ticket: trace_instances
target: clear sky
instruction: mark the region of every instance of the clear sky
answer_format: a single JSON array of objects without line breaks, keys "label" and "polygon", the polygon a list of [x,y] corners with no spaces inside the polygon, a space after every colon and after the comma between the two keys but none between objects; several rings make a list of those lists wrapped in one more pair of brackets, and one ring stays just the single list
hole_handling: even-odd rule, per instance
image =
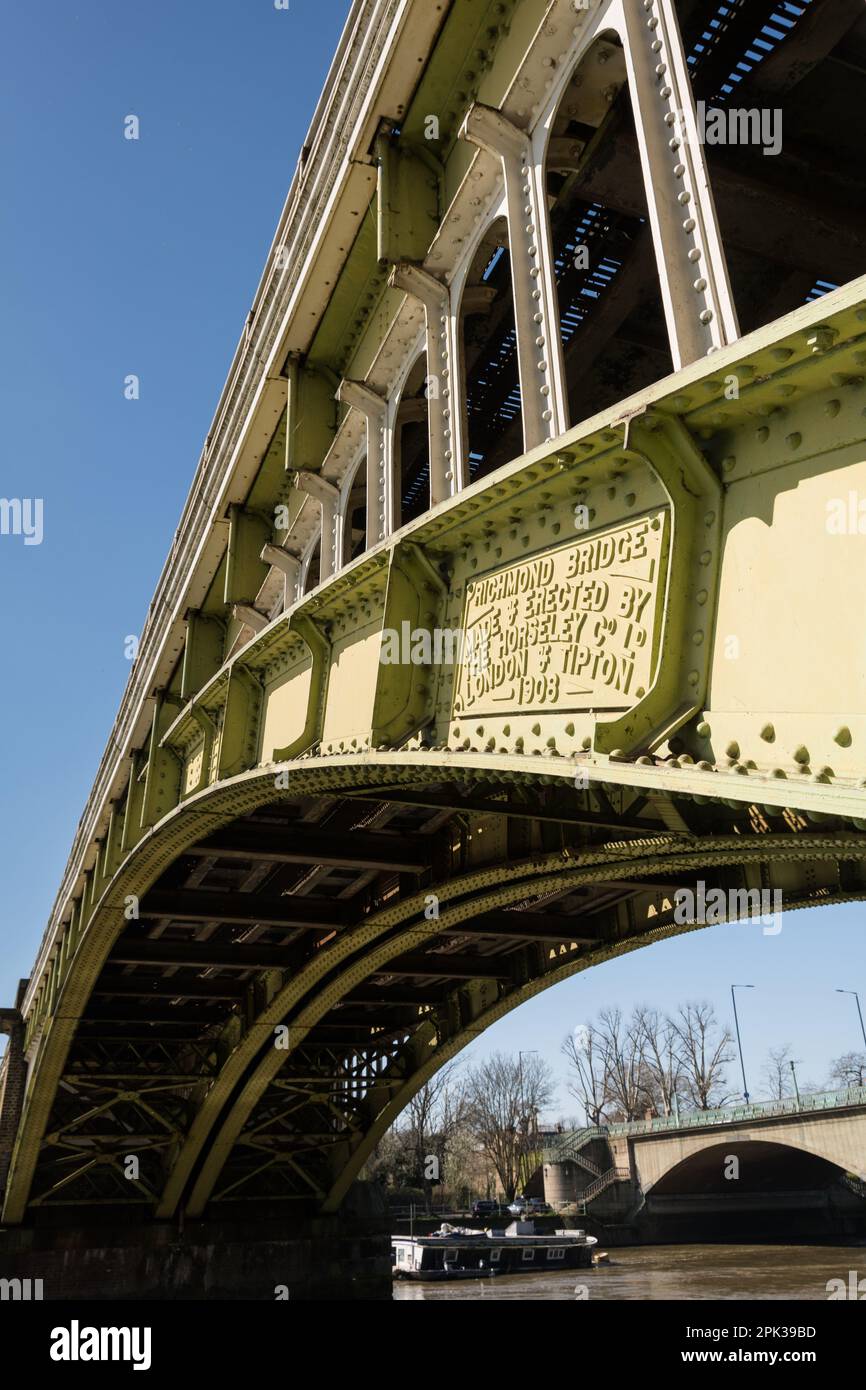
[{"label": "clear sky", "polygon": [[[5,205],[0,244],[5,289],[0,374],[4,431],[0,496],[43,499],[43,543],[26,547],[21,536],[0,536],[0,593],[4,607],[3,678],[0,684],[0,1004],[8,1005],[32,963],[126,679],[125,637],[140,630],[268,250],[300,148],[349,7],[345,0],[291,0],[287,12],[267,0],[148,0],[148,4],[44,1],[7,7],[0,85]],[[473,1051],[537,1049],[558,1067],[561,1037],[605,1006],[645,1002],[672,1010],[683,999],[709,999],[727,1024],[731,982],[758,986],[739,997],[750,1088],[756,1095],[767,1048],[791,1042],[803,1080],[822,1082],[832,1057],[859,1047],[855,1001],[832,993],[836,986],[866,990],[862,907],[855,905],[791,915],[775,938],[750,925],[717,927],[651,948],[583,974],[527,1004],[487,1033]],[[141,122],[138,141],[124,139],[124,121],[132,114]],[[140,399],[124,399],[124,378],[140,378]],[[562,1091],[560,1110],[577,1109]]]}]

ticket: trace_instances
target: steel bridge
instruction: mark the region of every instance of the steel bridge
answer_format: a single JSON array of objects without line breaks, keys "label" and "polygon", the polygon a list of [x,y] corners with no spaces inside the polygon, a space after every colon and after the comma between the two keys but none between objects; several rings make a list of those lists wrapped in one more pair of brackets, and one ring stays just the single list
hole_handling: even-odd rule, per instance
[{"label": "steel bridge", "polygon": [[[1,1024],[10,1036],[3,1064],[0,1158],[6,1228],[125,1210],[157,1222],[294,1202],[296,1211],[336,1212],[375,1144],[420,1086],[487,1026],[530,997],[596,963],[702,924],[677,912],[676,890],[780,891],[785,910],[866,897],[866,557],[866,174],[856,122],[866,103],[866,27],[860,0],[598,0],[355,0],[306,142],[32,972]],[[781,147],[710,139],[706,110],[730,136],[750,110],[781,123]]]}]

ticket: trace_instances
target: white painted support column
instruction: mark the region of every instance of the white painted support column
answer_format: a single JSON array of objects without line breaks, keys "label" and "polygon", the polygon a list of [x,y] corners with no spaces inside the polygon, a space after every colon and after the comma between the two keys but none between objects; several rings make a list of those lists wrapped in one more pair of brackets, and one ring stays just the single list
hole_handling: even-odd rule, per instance
[{"label": "white painted support column", "polygon": [[563,376],[546,201],[544,195],[543,170],[535,169],[529,136],[495,109],[476,103],[468,110],[459,135],[501,159],[505,186],[514,309],[521,394],[524,446],[527,451],[564,431],[566,427],[562,394],[559,385]]},{"label": "white painted support column", "polygon": [[263,547],[260,557],[263,562],[280,570],[284,576],[284,609],[289,608],[300,596],[300,579],[302,566],[300,558],[281,546],[269,542]]},{"label": "white painted support column", "polygon": [[387,477],[385,441],[385,432],[387,404],[384,398],[364,383],[342,380],[337,392],[337,399],[351,408],[357,409],[365,416],[366,424],[367,547],[371,547],[391,533],[393,526],[390,519],[392,515],[391,492]]},{"label": "white painted support column", "polygon": [[674,367],[679,368],[738,338],[739,332],[703,149],[699,136],[693,94],[673,0],[623,0],[611,18],[623,39],[648,207]]},{"label": "white painted support column", "polygon": [[426,397],[427,401],[428,447],[431,507],[454,495],[458,489],[459,467],[454,466],[456,439],[453,424],[454,417],[452,383],[456,378],[455,366],[457,357],[451,329],[452,323],[450,295],[447,287],[421,268],[401,261],[392,267],[388,284],[419,300],[425,311],[427,370]]},{"label": "white painted support column", "polygon": [[339,489],[314,472],[301,470],[295,474],[295,487],[320,503],[321,516],[320,583],[335,574],[338,567],[338,529]]}]

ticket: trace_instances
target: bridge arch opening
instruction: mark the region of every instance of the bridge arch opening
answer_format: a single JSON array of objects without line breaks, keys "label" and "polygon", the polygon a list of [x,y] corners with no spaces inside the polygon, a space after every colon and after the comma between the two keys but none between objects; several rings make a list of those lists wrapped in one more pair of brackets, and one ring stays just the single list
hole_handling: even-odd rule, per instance
[{"label": "bridge arch opening", "polygon": [[466,475],[470,483],[522,454],[521,395],[507,218],[499,216],[484,231],[471,260],[462,291],[458,313],[460,373],[464,388]]},{"label": "bridge arch opening", "polygon": [[[166,1216],[188,1193],[190,1216],[212,1197],[220,1211],[237,1201],[282,1199],[337,1206],[372,1146],[422,1083],[482,1030],[532,995],[606,956],[608,932],[627,931],[616,949],[631,949],[683,928],[648,908],[665,895],[644,882],[649,873],[671,881],[707,862],[708,841],[672,845],[669,835],[623,844],[564,825],[553,838],[519,799],[510,809],[525,824],[499,863],[486,852],[477,860],[465,827],[460,797],[422,757],[413,762],[406,788],[360,794],[357,769],[347,769],[345,796],[334,786],[333,772],[300,765],[291,772],[291,794],[275,800],[273,772],[235,780],[191,801],[141,852],[144,864],[159,864],[159,875],[118,880],[111,894],[123,893],[131,881],[142,895],[139,916],[128,922],[109,903],[98,908],[103,955],[87,957],[94,984],[70,982],[80,993],[53,1033],[68,1026],[72,1043],[50,1121],[51,1144],[39,1151],[35,1201],[53,1207],[90,1200],[155,1205],[167,1199]],[[141,1163],[144,1187],[132,1188],[118,1175],[112,1155],[138,1131],[144,1145],[164,1100],[167,1139],[154,1141]],[[714,861],[738,866],[750,855],[764,863],[782,837],[730,838],[726,849],[713,837]],[[563,857],[563,836],[584,842],[585,854]],[[427,919],[423,909],[432,886],[440,903],[440,916]],[[822,854],[820,837],[799,840],[800,852]],[[262,984],[281,971],[284,985],[273,996]],[[274,1044],[280,1026],[286,1029],[285,1050]],[[148,1093],[141,1106],[132,1095],[140,1085]],[[113,1078],[127,1076],[121,1096]]]},{"label": "bridge arch opening", "polygon": [[[597,37],[576,62],[549,123],[543,170],[549,219],[568,419],[573,425],[672,372],[673,366],[658,278],[622,42],[612,30]],[[609,164],[616,163],[617,179],[607,179]]]},{"label": "bridge arch opening", "polygon": [[747,1140],[732,1138],[701,1149],[676,1164],[659,1178],[648,1191],[653,1197],[698,1196],[774,1195],[783,1192],[822,1191],[841,1181],[846,1170],[821,1155],[799,1146],[761,1140],[758,1136]]},{"label": "bridge arch opening", "polygon": [[342,561],[344,565],[361,555],[368,548],[367,529],[367,480],[366,453],[363,452],[349,471],[349,477],[344,485],[342,501]]},{"label": "bridge arch opening", "polygon": [[430,507],[429,418],[428,391],[439,389],[439,383],[427,377],[427,351],[422,351],[410,367],[395,407],[393,425],[393,467],[399,526],[405,525],[419,516]]},{"label": "bridge arch opening", "polygon": [[302,590],[302,594],[307,594],[317,587],[320,581],[321,536],[315,541],[306,558]]}]

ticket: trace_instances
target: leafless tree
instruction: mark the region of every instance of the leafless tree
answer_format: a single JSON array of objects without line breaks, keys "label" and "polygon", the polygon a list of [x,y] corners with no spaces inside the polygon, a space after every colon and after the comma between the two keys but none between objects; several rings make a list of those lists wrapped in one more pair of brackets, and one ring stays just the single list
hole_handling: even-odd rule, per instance
[{"label": "leafless tree", "polygon": [[661,1015],[657,1009],[644,1005],[634,1008],[634,1023],[642,1039],[643,1066],[652,1088],[655,1108],[667,1117],[672,1114],[682,1086],[682,1063],[678,1053],[676,1029],[671,1019]]},{"label": "leafless tree", "polygon": [[539,1057],[531,1054],[516,1058],[497,1053],[484,1062],[471,1069],[467,1078],[467,1112],[469,1124],[476,1138],[496,1170],[508,1201],[513,1200],[520,1179],[522,1163],[537,1143],[536,1133],[537,1115],[549,1105],[554,1093],[553,1075],[550,1066]]},{"label": "leafless tree", "polygon": [[418,1184],[422,1185],[429,1208],[434,1184],[444,1178],[450,1149],[465,1119],[467,1107],[466,1088],[456,1061],[445,1064],[433,1077],[418,1090],[408,1103],[397,1128],[404,1144],[407,1166]]},{"label": "leafless tree", "polygon": [[731,1033],[718,1024],[712,1006],[705,1002],[690,1002],[680,1007],[678,1014],[671,1022],[675,1034],[677,1054],[681,1067],[684,1090],[692,1109],[705,1110],[723,1105],[729,1097],[725,1067],[734,1059]]},{"label": "leafless tree", "polygon": [[829,1089],[853,1087],[863,1085],[866,1078],[866,1052],[850,1052],[832,1060],[829,1081]]},{"label": "leafless tree", "polygon": [[788,1043],[783,1046],[770,1050],[764,1066],[763,1073],[766,1080],[770,1100],[780,1100],[794,1093],[791,1065],[792,1057],[792,1049]]},{"label": "leafless tree", "polygon": [[568,1090],[583,1106],[587,1125],[596,1126],[601,1123],[606,1094],[605,1086],[606,1066],[603,1046],[594,1024],[590,1023],[576,1029],[563,1040],[561,1051],[568,1061],[569,1069]]},{"label": "leafless tree", "polygon": [[644,1064],[642,1028],[635,1014],[626,1022],[620,1009],[607,1009],[600,1012],[597,1028],[604,1057],[606,1105],[627,1121],[639,1118],[651,1102],[651,1091],[648,1074]]}]

